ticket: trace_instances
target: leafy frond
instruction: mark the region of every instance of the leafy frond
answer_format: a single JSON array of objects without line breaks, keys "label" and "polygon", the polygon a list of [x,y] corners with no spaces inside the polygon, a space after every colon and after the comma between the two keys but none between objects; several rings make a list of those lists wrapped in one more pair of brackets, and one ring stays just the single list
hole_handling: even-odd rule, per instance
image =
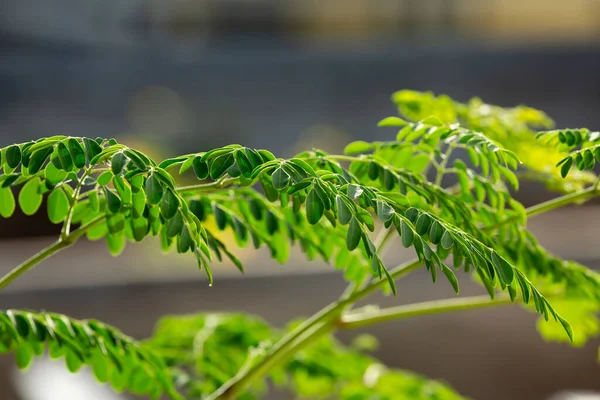
[{"label": "leafy frond", "polygon": [[403,90],[393,94],[392,99],[398,107],[399,113],[412,120],[417,121],[433,116],[446,123],[459,122],[462,126],[475,131],[481,132],[503,147],[514,152],[528,172],[522,176],[544,182],[550,189],[566,192],[576,191],[595,181],[595,176],[588,172],[581,172],[571,175],[566,179],[562,179],[560,173],[553,168],[564,156],[563,152],[552,145],[535,139],[537,130],[551,128],[554,123],[544,112],[525,106],[510,107],[506,108],[484,103],[480,98],[474,98],[465,103],[458,102],[445,95],[437,96],[430,92],[418,92],[407,90]]},{"label": "leafy frond", "polygon": [[545,143],[556,146],[558,150],[562,151],[566,155],[556,165],[560,170],[561,177],[565,178],[570,174],[572,166],[575,165],[576,169],[580,171],[593,170],[597,160],[600,160],[600,132],[591,132],[587,129],[565,129],[538,133],[537,138]]},{"label": "leafy frond", "polygon": [[[259,318],[238,314],[201,314],[168,317],[161,320],[148,344],[155,351],[162,356],[173,369],[186,376],[182,389],[189,398],[203,398],[224,384],[234,375],[261,359],[267,351],[283,332],[270,326]],[[458,399],[462,398],[448,387],[407,372],[387,369],[373,358],[356,349],[347,348],[330,336],[323,336],[288,360],[270,374],[270,379],[281,390],[285,389],[304,398],[322,398],[328,396],[344,399],[363,398],[366,394],[379,395],[383,399],[407,398],[422,399],[428,398],[449,399]],[[252,399],[268,390],[264,379],[237,398]]]},{"label": "leafy frond", "polygon": [[50,358],[64,358],[69,371],[76,372],[83,366],[90,366],[98,381],[108,383],[117,391],[127,390],[133,393],[158,398],[164,393],[174,399],[182,399],[175,388],[172,375],[161,359],[145,346],[112,327],[94,320],[75,320],[64,315],[16,310],[0,311],[0,353],[14,353],[18,367],[25,370],[30,364],[34,357],[43,355],[47,346]]}]

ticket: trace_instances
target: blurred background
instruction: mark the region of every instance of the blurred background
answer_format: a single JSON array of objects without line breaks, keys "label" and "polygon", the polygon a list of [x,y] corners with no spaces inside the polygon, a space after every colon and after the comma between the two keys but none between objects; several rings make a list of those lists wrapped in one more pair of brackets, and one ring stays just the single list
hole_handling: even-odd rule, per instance
[{"label": "blurred background", "polygon": [[[376,129],[377,120],[395,113],[389,94],[398,89],[431,90],[464,101],[476,95],[491,103],[509,106],[523,103],[547,111],[561,127],[600,128],[600,0],[498,0],[101,0],[0,0],[0,146],[56,134],[114,137],[160,158],[235,143],[268,149],[286,157],[312,146],[339,152],[348,141],[390,138],[390,131]],[[0,294],[0,308],[48,309],[81,318],[99,318],[138,338],[148,336],[156,319],[163,314],[221,310],[253,312],[280,326],[294,317],[311,314],[344,289],[341,275],[318,263],[307,263],[296,253],[285,267],[269,262],[267,253],[241,251],[248,273],[244,279],[229,265],[216,266],[217,285],[210,289],[189,257],[162,255],[151,242],[128,248],[119,259],[110,258],[102,243],[83,242],[41,265]],[[596,363],[598,341],[580,349],[544,343],[535,330],[535,317],[516,307],[391,322],[370,329],[382,342],[376,354],[389,364],[447,381],[462,393],[476,399],[556,399],[568,392],[600,392],[600,367]],[[41,361],[25,374],[15,373],[11,357],[0,358],[0,400],[98,399],[111,400],[126,398],[93,383],[91,377],[68,375],[60,364]],[[596,241],[599,232],[594,223],[595,205],[535,217],[530,227],[552,251],[596,267],[600,256]],[[6,272],[46,244],[58,230],[41,213],[29,219],[19,215],[0,222],[0,273]],[[429,277],[417,273],[403,281],[398,299],[381,299],[383,305],[450,297],[452,291],[443,283],[432,285]],[[523,186],[518,198],[528,205],[552,196],[537,185]],[[480,293],[480,289],[463,278],[462,293]],[[577,228],[581,235],[552,236],[560,228],[564,232]],[[410,256],[398,250],[390,252],[395,263]],[[344,332],[340,337],[348,341],[355,333]]]}]

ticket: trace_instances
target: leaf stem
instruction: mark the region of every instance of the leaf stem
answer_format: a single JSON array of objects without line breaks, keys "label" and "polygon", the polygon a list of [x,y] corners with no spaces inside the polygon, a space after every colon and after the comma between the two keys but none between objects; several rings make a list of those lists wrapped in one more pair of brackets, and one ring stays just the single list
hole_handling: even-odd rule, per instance
[{"label": "leaf stem", "polygon": [[349,312],[343,315],[337,325],[339,328],[350,329],[362,327],[386,321],[417,316],[464,310],[492,307],[512,303],[509,296],[501,296],[491,299],[486,295],[482,296],[475,296],[463,298],[449,299],[434,301],[430,301],[399,306],[381,309],[368,307]]},{"label": "leaf stem", "polygon": [[63,249],[72,245],[92,227],[105,219],[105,215],[101,215],[81,226],[63,238],[59,238],[56,242],[45,248],[40,251],[16,267],[8,273],[0,278],[0,290],[3,289],[22,274],[31,269],[44,260],[57,253]]},{"label": "leaf stem", "polygon": [[[580,191],[571,193],[549,200],[527,208],[526,213],[527,217],[530,217],[547,212],[560,207],[582,201],[588,200],[596,196],[600,191],[594,187],[590,187]],[[495,224],[482,228],[487,231],[496,229],[519,220],[521,216],[515,215]]]}]

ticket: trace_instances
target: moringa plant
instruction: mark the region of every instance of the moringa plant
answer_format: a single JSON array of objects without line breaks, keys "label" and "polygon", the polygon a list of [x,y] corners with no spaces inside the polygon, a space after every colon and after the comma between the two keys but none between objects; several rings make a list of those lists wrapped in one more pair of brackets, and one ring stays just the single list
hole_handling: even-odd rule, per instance
[{"label": "moringa plant", "polygon": [[[18,205],[26,216],[36,213],[47,195],[47,213],[51,222],[63,225],[58,240],[0,278],[0,290],[45,259],[70,246],[84,236],[91,240],[105,239],[111,253],[118,256],[127,242],[140,242],[148,236],[159,237],[162,249],[191,254],[212,285],[211,262],[228,258],[243,272],[242,264],[225,241],[222,231],[230,231],[238,246],[267,247],[272,257],[284,264],[293,245],[297,245],[310,260],[319,258],[343,271],[349,286],[337,300],[303,321],[293,321],[286,327],[276,329],[257,317],[241,314],[204,314],[166,317],[159,322],[151,338],[140,342],[96,320],[76,320],[64,315],[22,310],[0,311],[0,353],[14,353],[19,368],[26,368],[35,356],[63,357],[71,373],[87,364],[99,381],[109,383],[114,389],[157,398],[164,395],[174,399],[255,399],[266,392],[269,381],[300,398],[381,399],[458,399],[462,397],[449,387],[402,370],[387,368],[364,352],[368,339],[348,348],[334,339],[333,332],[401,318],[517,303],[541,316],[540,333],[549,340],[570,341],[578,346],[599,332],[596,314],[600,305],[600,275],[575,262],[563,260],[545,250],[527,229],[528,218],[570,204],[581,203],[598,195],[599,178],[591,171],[600,156],[600,133],[582,129],[550,130],[554,122],[542,112],[528,107],[502,108],[474,99],[465,104],[427,92],[399,91],[392,96],[401,116],[383,119],[378,125],[398,132],[387,141],[349,143],[343,156],[312,149],[285,160],[268,151],[234,145],[158,161],[113,139],[54,136],[2,148],[0,157],[0,216],[10,218]],[[486,289],[487,296],[464,297],[380,309],[374,306],[353,308],[356,302],[379,290],[396,295],[397,281],[421,267],[428,270],[434,283],[441,274],[459,294],[456,272],[463,270]],[[521,180],[536,180],[562,195],[527,209],[512,197]],[[391,242],[414,250],[416,258],[396,266],[385,265],[381,257]],[[183,175],[194,178],[198,183],[182,186]]]}]

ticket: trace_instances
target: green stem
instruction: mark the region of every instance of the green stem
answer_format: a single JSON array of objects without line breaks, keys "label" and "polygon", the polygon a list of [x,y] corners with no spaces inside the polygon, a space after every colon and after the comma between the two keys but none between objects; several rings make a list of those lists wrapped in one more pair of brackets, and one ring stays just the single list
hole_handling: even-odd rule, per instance
[{"label": "green stem", "polygon": [[343,315],[337,326],[344,329],[353,329],[391,320],[399,319],[417,316],[464,310],[492,307],[512,303],[508,296],[503,296],[491,299],[486,295],[435,301],[431,301],[400,306],[381,309],[376,308],[372,309],[357,310]]},{"label": "green stem", "polygon": [[[590,199],[596,196],[600,191],[593,187],[591,187],[583,190],[558,197],[538,204],[527,208],[526,213],[527,217],[530,217],[547,212],[560,207],[571,204]],[[496,224],[482,228],[487,231],[496,229],[519,220],[521,216],[515,215]]]},{"label": "green stem", "polygon": [[[226,383],[206,400],[218,399],[231,399],[257,380],[262,378],[270,369],[278,365],[305,345],[305,342],[314,339],[311,333],[317,326],[321,326],[323,330],[317,329],[318,334],[329,332],[334,329],[336,323],[346,306],[355,302],[371,293],[383,285],[387,284],[387,280],[378,280],[371,283],[362,289],[352,294],[345,299],[341,299],[330,304],[306,320],[299,326],[279,341],[274,346],[263,359],[251,368],[242,376],[237,376]],[[389,272],[392,278],[397,279],[421,266],[421,261],[415,260],[397,266]]]},{"label": "green stem", "polygon": [[450,144],[447,149],[440,164],[436,166],[437,172],[435,181],[435,185],[440,186],[445,173],[445,170],[451,154],[454,149],[454,145]]},{"label": "green stem", "polygon": [[209,191],[223,188],[237,181],[237,179],[223,179],[225,180],[220,180],[208,183],[198,184],[179,187],[175,189],[179,193],[186,193],[202,191]]},{"label": "green stem", "polygon": [[31,269],[44,260],[57,253],[63,249],[72,245],[92,227],[104,220],[105,216],[103,215],[97,217],[73,231],[65,237],[60,239],[37,253],[16,267],[0,279],[0,291],[8,285],[22,274]]}]

